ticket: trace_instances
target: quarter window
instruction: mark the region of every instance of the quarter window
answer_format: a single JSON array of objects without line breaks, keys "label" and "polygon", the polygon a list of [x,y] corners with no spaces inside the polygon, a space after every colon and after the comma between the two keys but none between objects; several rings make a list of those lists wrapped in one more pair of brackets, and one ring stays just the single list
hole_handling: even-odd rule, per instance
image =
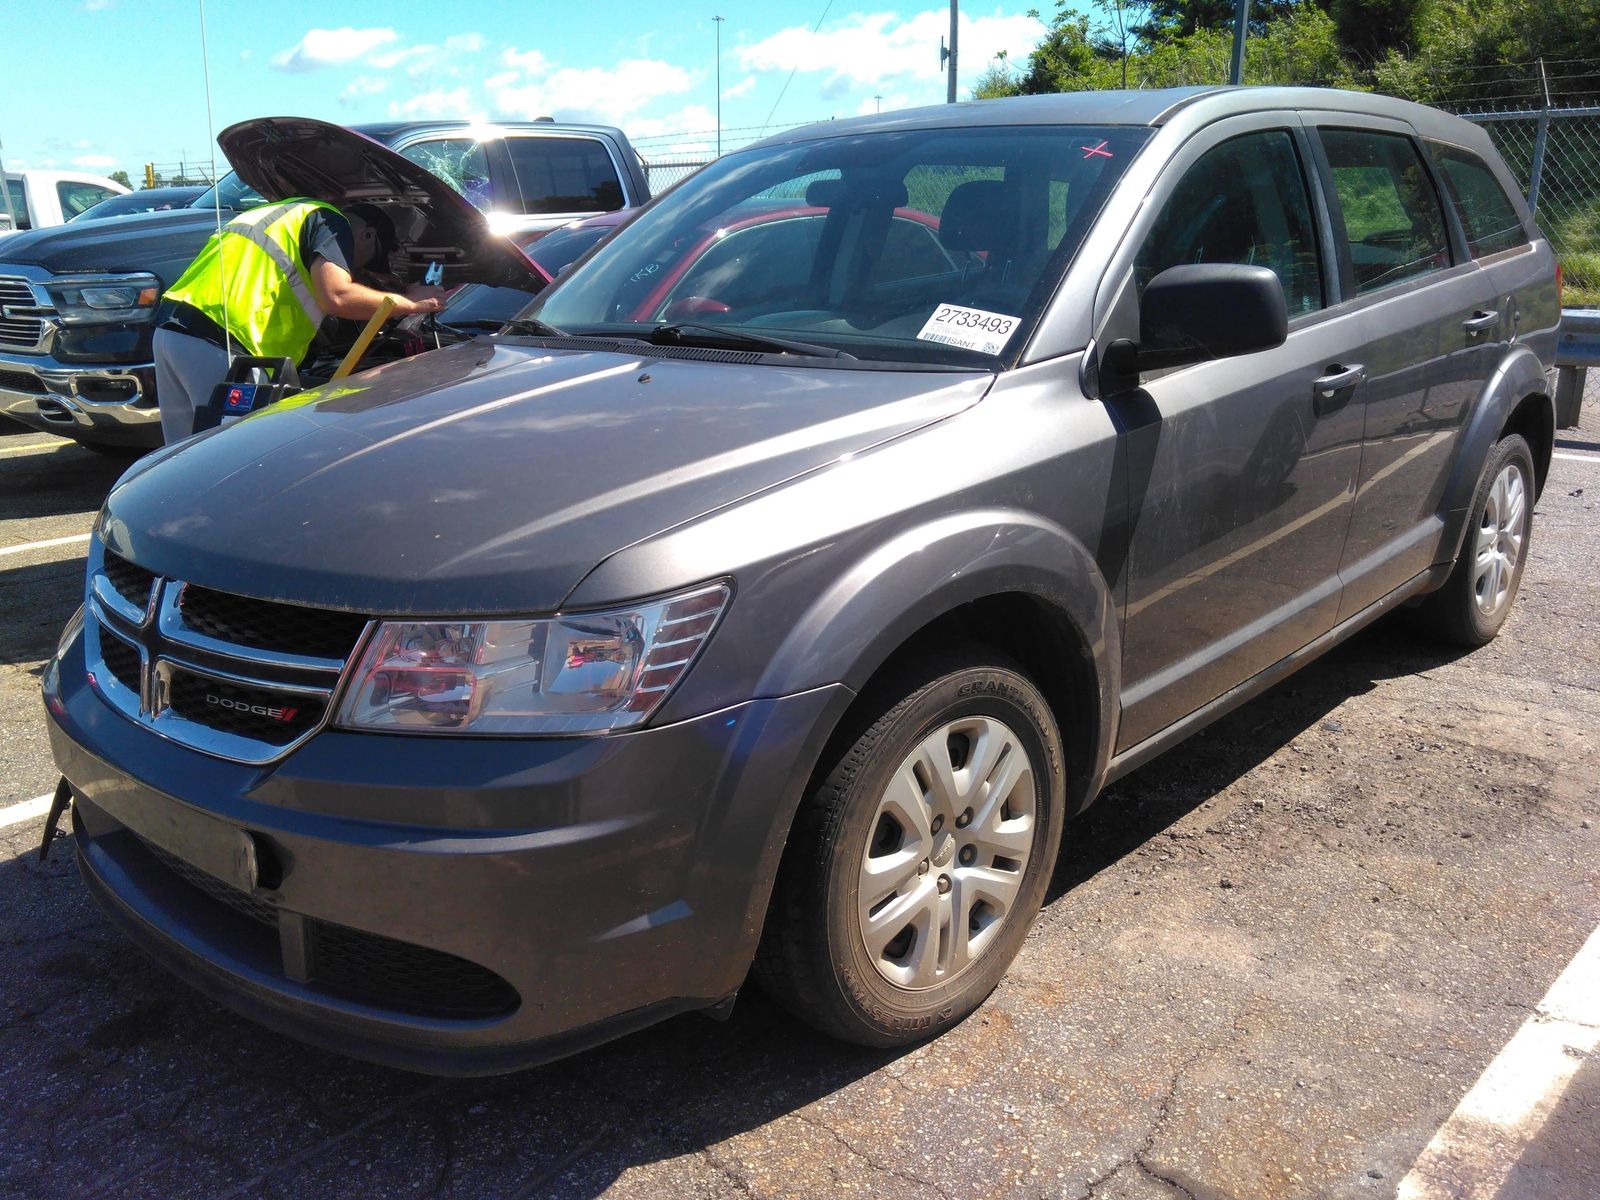
[{"label": "quarter window", "polygon": [[615,167],[603,144],[592,138],[540,137],[508,137],[506,145],[521,194],[519,212],[539,214],[616,211],[624,205],[623,189]]},{"label": "quarter window", "polygon": [[57,183],[58,197],[64,218],[69,219],[78,215],[99,202],[116,194],[110,190],[96,185],[79,182],[65,181]]},{"label": "quarter window", "polygon": [[1450,197],[1465,234],[1469,251],[1475,259],[1529,244],[1529,238],[1515,207],[1487,165],[1474,154],[1454,147],[1436,146],[1435,152]]},{"label": "quarter window", "polygon": [[1440,204],[1415,143],[1404,135],[1352,130],[1323,130],[1321,134],[1342,213],[1358,294],[1365,294],[1445,268],[1449,262],[1448,244]]},{"label": "quarter window", "polygon": [[1160,272],[1173,266],[1206,263],[1257,265],[1272,269],[1282,284],[1290,317],[1315,311],[1323,306],[1322,272],[1306,183],[1291,136],[1283,130],[1246,134],[1213,147],[1188,169],[1163,207],[1136,260],[1136,282],[1140,292]]}]

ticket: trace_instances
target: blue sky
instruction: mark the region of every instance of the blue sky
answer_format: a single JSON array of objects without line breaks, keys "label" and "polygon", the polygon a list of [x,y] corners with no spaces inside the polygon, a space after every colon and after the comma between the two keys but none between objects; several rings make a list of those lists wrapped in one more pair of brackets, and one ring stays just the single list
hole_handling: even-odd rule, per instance
[{"label": "blue sky", "polygon": [[[306,115],[349,124],[399,117],[530,118],[541,115],[618,124],[639,140],[715,128],[715,14],[722,14],[722,121],[725,131],[797,122],[943,101],[946,81],[938,66],[939,39],[947,29],[948,7],[936,0],[900,7],[843,0],[663,3],[486,3],[463,0],[405,0],[357,4],[342,0],[208,0],[206,8],[215,128],[258,115]],[[7,56],[7,86],[0,94],[0,136],[6,166],[126,170],[137,180],[145,161],[170,162],[209,154],[198,0],[5,0],[6,28],[28,34]],[[1023,58],[1043,31],[1026,13],[1038,0],[962,5],[962,94],[998,50]],[[750,136],[730,132],[724,145]]]}]

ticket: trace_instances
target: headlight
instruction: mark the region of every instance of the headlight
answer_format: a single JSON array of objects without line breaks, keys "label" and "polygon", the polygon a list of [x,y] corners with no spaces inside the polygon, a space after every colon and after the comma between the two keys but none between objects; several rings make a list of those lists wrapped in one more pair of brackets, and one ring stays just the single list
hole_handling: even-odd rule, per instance
[{"label": "headlight", "polygon": [[472,622],[397,622],[381,624],[368,645],[338,713],[337,723],[352,728],[416,732],[509,735],[610,732],[641,724],[655,711],[688,670],[719,620],[731,593],[725,585],[715,585],[678,596],[601,612],[576,613],[543,619]]},{"label": "headlight", "polygon": [[53,280],[43,285],[65,325],[114,323],[151,317],[160,296],[162,287],[154,275],[142,274],[87,276]]}]

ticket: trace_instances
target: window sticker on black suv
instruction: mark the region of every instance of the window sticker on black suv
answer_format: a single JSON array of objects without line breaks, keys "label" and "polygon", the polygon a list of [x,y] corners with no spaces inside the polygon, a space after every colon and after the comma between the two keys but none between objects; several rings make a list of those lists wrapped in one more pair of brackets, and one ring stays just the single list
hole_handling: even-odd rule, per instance
[{"label": "window sticker on black suv", "polygon": [[1486,164],[1473,153],[1453,147],[1435,145],[1434,150],[1453,204],[1461,223],[1471,255],[1478,258],[1529,244],[1529,238],[1514,206]]},{"label": "window sticker on black suv", "polygon": [[1449,263],[1448,244],[1440,204],[1415,144],[1404,135],[1361,130],[1326,129],[1321,132],[1343,217],[1358,295],[1372,292],[1446,267]]}]

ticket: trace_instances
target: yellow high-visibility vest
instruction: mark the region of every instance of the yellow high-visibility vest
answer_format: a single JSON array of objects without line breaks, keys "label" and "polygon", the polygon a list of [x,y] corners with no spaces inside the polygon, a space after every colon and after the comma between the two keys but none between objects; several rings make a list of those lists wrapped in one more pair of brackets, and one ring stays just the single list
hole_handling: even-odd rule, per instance
[{"label": "yellow high-visibility vest", "polygon": [[166,298],[186,302],[226,330],[245,354],[268,357],[287,357],[298,363],[306,353],[324,317],[301,252],[300,235],[306,223],[318,209],[339,213],[331,204],[299,199],[251,209],[237,216],[209,239],[201,252],[166,293]]}]

